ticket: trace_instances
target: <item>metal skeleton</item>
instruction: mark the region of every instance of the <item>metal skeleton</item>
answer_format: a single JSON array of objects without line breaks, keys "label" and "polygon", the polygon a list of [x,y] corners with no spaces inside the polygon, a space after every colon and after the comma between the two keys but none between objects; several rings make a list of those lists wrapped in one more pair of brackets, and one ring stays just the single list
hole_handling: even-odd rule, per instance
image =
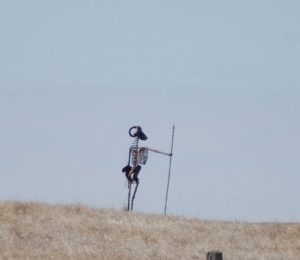
[{"label": "metal skeleton", "polygon": [[[129,135],[134,138],[134,140],[129,150],[129,154],[128,163],[121,171],[124,172],[128,182],[128,197],[127,210],[132,212],[133,208],[134,202],[139,183],[139,179],[138,176],[141,169],[141,165],[146,165],[148,158],[148,152],[150,151],[161,154],[166,155],[171,157],[173,153],[168,153],[162,152],[158,150],[146,147],[139,147],[139,142],[140,140],[144,141],[148,139],[146,135],[142,130],[141,126],[134,126],[129,129]],[[132,184],[136,184],[134,190],[133,194],[131,197]]]}]

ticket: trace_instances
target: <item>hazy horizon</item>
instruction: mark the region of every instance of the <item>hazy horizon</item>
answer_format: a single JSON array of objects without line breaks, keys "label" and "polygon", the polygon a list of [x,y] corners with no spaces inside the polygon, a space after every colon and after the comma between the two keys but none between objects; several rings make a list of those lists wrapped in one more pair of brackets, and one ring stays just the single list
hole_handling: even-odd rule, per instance
[{"label": "hazy horizon", "polygon": [[[128,149],[132,142],[127,130],[134,125],[140,125],[149,138],[143,145],[169,152],[172,126],[176,124],[173,162],[167,213],[207,219],[258,221],[277,221],[300,222],[299,174],[300,170],[299,156],[300,138],[299,104],[300,84],[299,74],[300,48],[300,3],[296,1],[215,1],[150,1],[47,1],[0,1],[0,4],[0,183],[0,200],[31,200],[55,203],[82,203],[98,207],[122,208],[126,202],[125,178],[121,170],[127,163]],[[140,172],[140,185],[135,202],[136,211],[156,213],[163,212],[169,160],[161,155],[150,154],[148,162]]]}]

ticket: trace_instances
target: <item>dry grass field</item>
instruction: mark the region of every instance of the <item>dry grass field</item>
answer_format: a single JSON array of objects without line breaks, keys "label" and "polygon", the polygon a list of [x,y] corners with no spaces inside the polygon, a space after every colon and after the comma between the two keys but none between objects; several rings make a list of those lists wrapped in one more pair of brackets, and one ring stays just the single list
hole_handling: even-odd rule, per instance
[{"label": "dry grass field", "polygon": [[205,221],[168,216],[150,215],[124,212],[120,210],[94,209],[81,206],[52,205],[37,203],[0,202],[0,259],[7,259],[202,259],[206,259],[205,254],[211,250],[218,250],[223,252],[224,260],[259,259],[294,259],[300,259],[300,224],[254,224]]}]

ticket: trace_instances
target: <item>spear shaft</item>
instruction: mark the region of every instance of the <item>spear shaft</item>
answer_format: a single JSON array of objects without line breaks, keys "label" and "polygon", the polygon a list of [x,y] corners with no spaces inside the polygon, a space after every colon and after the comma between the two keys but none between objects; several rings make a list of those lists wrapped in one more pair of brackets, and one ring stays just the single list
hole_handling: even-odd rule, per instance
[{"label": "spear shaft", "polygon": [[168,177],[166,193],[165,204],[164,211],[164,215],[166,215],[167,207],[168,198],[169,188],[170,180],[171,170],[172,158],[173,152],[174,136],[175,129],[175,125],[174,123],[172,130],[172,134],[171,149],[169,162],[169,166]]}]

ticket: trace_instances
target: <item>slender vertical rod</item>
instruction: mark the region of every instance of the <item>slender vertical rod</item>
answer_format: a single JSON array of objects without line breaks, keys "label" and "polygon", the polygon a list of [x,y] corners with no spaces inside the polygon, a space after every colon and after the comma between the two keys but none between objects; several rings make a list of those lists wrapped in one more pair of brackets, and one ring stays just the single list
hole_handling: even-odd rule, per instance
[{"label": "slender vertical rod", "polygon": [[137,181],[136,184],[134,192],[132,197],[131,204],[131,211],[133,211],[133,205],[135,197],[139,183],[139,181]]},{"label": "slender vertical rod", "polygon": [[128,180],[128,201],[127,210],[130,211],[130,204],[131,192],[131,188],[132,184],[130,180]]},{"label": "slender vertical rod", "polygon": [[171,169],[172,160],[173,152],[174,136],[175,128],[175,124],[173,125],[172,134],[171,149],[169,161],[169,166],[168,177],[166,193],[165,204],[164,211],[164,215],[166,215],[167,207],[168,198],[169,188],[170,181]]}]

